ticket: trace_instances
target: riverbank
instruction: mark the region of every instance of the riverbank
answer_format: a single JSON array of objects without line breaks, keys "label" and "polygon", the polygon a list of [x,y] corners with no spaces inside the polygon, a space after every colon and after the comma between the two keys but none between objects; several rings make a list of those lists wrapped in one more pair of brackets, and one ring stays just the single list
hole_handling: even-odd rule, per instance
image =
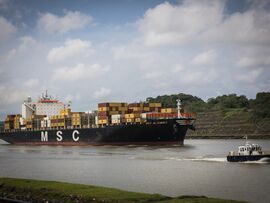
[{"label": "riverbank", "polygon": [[163,202],[161,203],[170,202],[203,202],[208,203],[217,202],[221,203],[232,202],[236,203],[240,201],[225,200],[200,196],[183,196],[174,198],[161,195],[157,194],[151,194],[131,192],[121,190],[117,189],[93,186],[87,185],[66,183],[60,182],[48,181],[34,180],[24,179],[4,178],[0,178],[0,198],[8,200],[8,199],[15,200],[23,202]]},{"label": "riverbank", "polygon": [[198,113],[197,118],[195,124],[196,131],[189,130],[187,133],[186,138],[195,139],[241,139],[246,136],[250,139],[270,139],[270,118],[260,119],[254,119],[251,112],[243,109],[234,109],[232,110],[210,110]]}]

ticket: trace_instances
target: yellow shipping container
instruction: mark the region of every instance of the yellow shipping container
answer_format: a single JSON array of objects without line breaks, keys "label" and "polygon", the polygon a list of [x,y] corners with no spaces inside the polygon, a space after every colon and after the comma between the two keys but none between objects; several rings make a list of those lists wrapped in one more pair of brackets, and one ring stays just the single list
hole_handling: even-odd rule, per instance
[{"label": "yellow shipping container", "polygon": [[14,129],[20,129],[20,123],[18,122],[14,122]]},{"label": "yellow shipping container", "polygon": [[162,108],[161,111],[161,113],[176,113],[176,111],[177,113],[176,108]]},{"label": "yellow shipping container", "polygon": [[142,119],[140,118],[135,118],[135,122],[139,122],[138,123],[142,122]]},{"label": "yellow shipping container", "polygon": [[161,107],[161,103],[149,103],[149,107],[158,107],[156,108]]},{"label": "yellow shipping container", "polygon": [[16,115],[14,119],[15,120],[21,120],[19,119],[23,116],[19,115]]},{"label": "yellow shipping container", "polygon": [[84,114],[86,113],[80,112],[73,112],[72,114],[72,118],[79,118]]},{"label": "yellow shipping container", "polygon": [[81,122],[81,118],[72,118],[72,122]]},{"label": "yellow shipping container", "polygon": [[128,108],[134,111],[143,111],[143,107],[130,107]]},{"label": "yellow shipping container", "polygon": [[4,129],[7,130],[11,129],[10,128],[10,125],[7,123],[4,124]]},{"label": "yellow shipping container", "polygon": [[144,106],[143,111],[150,111],[150,108],[149,107],[145,107]]},{"label": "yellow shipping container", "polygon": [[127,106],[127,103],[123,103],[111,102],[112,103],[108,103],[110,107],[122,107],[122,105],[125,106]]},{"label": "yellow shipping container", "polygon": [[118,110],[121,111],[128,111],[128,107],[126,106],[124,107],[119,107]]},{"label": "yellow shipping container", "polygon": [[109,115],[112,115],[119,114],[119,111],[109,111]]},{"label": "yellow shipping container", "polygon": [[106,119],[99,119],[98,122],[98,124],[109,124],[108,120]]},{"label": "yellow shipping container", "polygon": [[108,107],[100,107],[99,106],[98,111],[109,111],[111,109]]},{"label": "yellow shipping container", "polygon": [[69,108],[65,108],[60,110],[60,115],[65,116],[67,116],[71,114],[71,109]]},{"label": "yellow shipping container", "polygon": [[72,122],[72,125],[81,125],[81,122],[79,121],[75,121],[77,122]]},{"label": "yellow shipping container", "polygon": [[113,124],[117,124],[121,123],[121,121],[117,119],[115,119],[110,122]]},{"label": "yellow shipping container", "polygon": [[59,122],[58,125],[58,127],[64,127],[65,126],[65,122]]},{"label": "yellow shipping container", "polygon": [[138,113],[133,113],[129,114],[125,114],[124,118],[127,118],[125,119],[130,118],[136,118],[140,117],[140,114]]},{"label": "yellow shipping container", "polygon": [[133,118],[127,118],[124,120],[128,123],[130,123],[134,122],[135,119]]}]

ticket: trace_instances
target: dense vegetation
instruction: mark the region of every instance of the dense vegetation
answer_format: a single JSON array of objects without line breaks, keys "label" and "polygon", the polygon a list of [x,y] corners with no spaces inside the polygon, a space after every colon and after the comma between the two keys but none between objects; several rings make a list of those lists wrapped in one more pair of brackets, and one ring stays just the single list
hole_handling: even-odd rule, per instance
[{"label": "dense vegetation", "polygon": [[152,102],[161,102],[164,107],[171,107],[176,105],[176,99],[181,99],[182,104],[186,111],[195,112],[202,112],[208,110],[215,109],[219,110],[234,109],[240,109],[247,110],[251,111],[255,118],[270,118],[270,92],[261,92],[257,94],[255,99],[247,99],[247,97],[243,95],[238,96],[237,94],[233,94],[218,96],[215,98],[210,98],[205,102],[200,98],[187,94],[182,93],[178,94],[158,96],[155,98],[151,97],[147,98],[147,101]]},{"label": "dense vegetation", "polygon": [[254,113],[257,117],[268,118],[270,118],[270,93],[268,92],[261,92],[256,95],[256,99],[252,100],[250,100],[250,106]]}]

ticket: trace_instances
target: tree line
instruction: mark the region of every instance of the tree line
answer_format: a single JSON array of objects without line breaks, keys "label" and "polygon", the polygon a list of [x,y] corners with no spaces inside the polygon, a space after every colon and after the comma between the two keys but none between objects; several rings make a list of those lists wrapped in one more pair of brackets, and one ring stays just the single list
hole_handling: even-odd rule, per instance
[{"label": "tree line", "polygon": [[158,96],[154,98],[149,96],[145,101],[154,102],[161,102],[164,107],[172,107],[176,106],[176,100],[181,98],[182,105],[186,111],[193,112],[201,112],[214,109],[218,110],[233,109],[240,109],[238,108],[249,110],[258,118],[270,118],[270,92],[258,92],[255,99],[249,99],[244,95],[230,94],[226,95],[218,96],[214,98],[209,98],[206,102],[199,97],[188,94],[181,93],[177,94],[167,95]]}]

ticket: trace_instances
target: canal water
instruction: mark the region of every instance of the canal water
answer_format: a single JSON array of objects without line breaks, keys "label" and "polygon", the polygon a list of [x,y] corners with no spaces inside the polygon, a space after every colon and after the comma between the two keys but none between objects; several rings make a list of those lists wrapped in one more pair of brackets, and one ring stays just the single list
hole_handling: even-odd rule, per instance
[{"label": "canal water", "polygon": [[[148,146],[128,146],[122,147],[108,146],[96,147],[90,146],[86,147],[48,146],[17,146],[1,143],[0,146],[0,176],[5,177],[28,178],[34,179],[51,180],[87,184],[110,187],[139,192],[154,193],[158,193],[169,196],[192,195],[202,195],[213,197],[239,200],[243,200],[251,202],[270,202],[270,164],[266,162],[262,161],[246,163],[228,163],[225,158],[229,150],[237,150],[238,145],[244,144],[244,140],[185,140],[185,146],[156,147]],[[265,149],[270,149],[270,140],[249,140],[252,142],[259,144]]]}]

